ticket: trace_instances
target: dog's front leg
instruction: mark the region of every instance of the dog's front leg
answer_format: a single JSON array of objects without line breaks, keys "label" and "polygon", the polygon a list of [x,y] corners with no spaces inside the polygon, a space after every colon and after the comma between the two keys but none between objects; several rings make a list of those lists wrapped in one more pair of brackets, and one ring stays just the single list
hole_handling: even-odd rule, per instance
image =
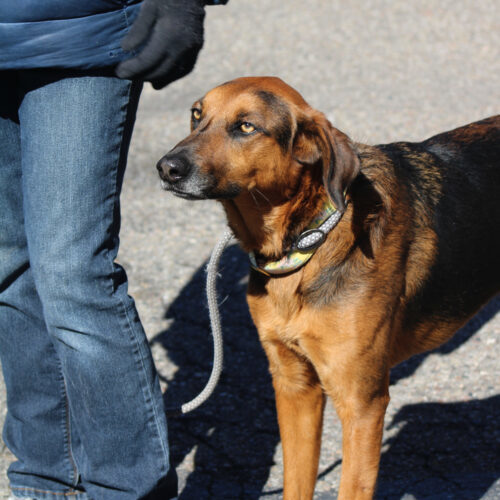
[{"label": "dog's front leg", "polygon": [[280,342],[276,341],[263,343],[270,363],[270,369],[273,379],[281,440],[283,449],[284,475],[284,500],[312,500],[317,475],[321,441],[322,425],[325,400],[325,396],[313,367],[305,360]]},{"label": "dog's front leg", "polygon": [[368,500],[373,498],[378,472],[385,411],[388,403],[388,396],[382,394],[367,401],[355,396],[350,401],[337,405],[338,413],[342,423],[343,437],[343,453],[342,472],[338,500]]},{"label": "dog's front leg", "polygon": [[317,476],[320,451],[322,426],[322,418],[324,406],[324,394],[319,384],[300,392],[292,390],[284,384],[282,380],[277,380],[274,384],[276,396],[276,402],[280,432],[283,450],[284,476],[284,500],[311,500],[313,496]]},{"label": "dog's front leg", "polygon": [[347,341],[337,345],[333,343],[316,347],[308,350],[326,393],[331,397],[342,424],[343,437],[342,442],[342,470],[338,500],[371,500],[374,495],[379,464],[385,412],[389,401],[388,389],[389,379],[389,370],[379,350],[364,346],[362,350],[357,341]]}]

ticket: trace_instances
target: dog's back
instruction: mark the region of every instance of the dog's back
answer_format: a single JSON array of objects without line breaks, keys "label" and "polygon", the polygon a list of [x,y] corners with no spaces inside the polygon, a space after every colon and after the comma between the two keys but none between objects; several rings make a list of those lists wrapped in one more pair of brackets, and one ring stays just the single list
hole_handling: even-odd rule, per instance
[{"label": "dog's back", "polygon": [[[401,143],[379,146],[382,151],[391,158],[398,180],[404,184],[409,195],[414,212],[411,221],[416,239],[425,233],[422,229],[426,226],[436,234],[433,261],[425,280],[407,303],[404,329],[427,329],[431,324],[440,329],[454,328],[470,317],[496,293],[500,291],[500,173],[500,116],[495,116],[433,137],[421,143]],[[413,256],[416,264],[427,257],[422,251]]]}]

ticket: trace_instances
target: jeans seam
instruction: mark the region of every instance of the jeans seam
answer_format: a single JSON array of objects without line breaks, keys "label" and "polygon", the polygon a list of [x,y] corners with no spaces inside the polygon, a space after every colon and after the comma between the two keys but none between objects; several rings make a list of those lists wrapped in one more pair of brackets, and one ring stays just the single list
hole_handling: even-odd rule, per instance
[{"label": "jeans seam", "polygon": [[[129,16],[127,11],[127,7],[125,4],[122,9],[123,15],[125,22],[126,28],[129,32],[131,27],[133,23],[130,23]],[[137,49],[131,49],[133,50],[125,51],[131,55],[129,56],[133,56],[137,55]]]},{"label": "jeans seam", "polygon": [[[58,361],[58,370],[62,388],[62,392],[64,400],[64,414],[62,420],[62,431],[65,450],[65,461],[67,461],[70,469],[69,476],[69,481],[74,483],[78,476],[77,468],[72,455],[71,446],[71,440],[69,430],[69,408],[66,387],[66,383],[60,363]],[[76,486],[75,482],[74,486]]]},{"label": "jeans seam", "polygon": [[126,4],[122,9],[122,10],[124,17],[127,29],[128,27],[129,29],[131,25],[128,18]]},{"label": "jeans seam", "polygon": [[65,444],[67,447],[67,457],[73,470],[72,471],[72,478],[74,488],[78,484],[79,478],[79,474],[77,466],[75,462],[72,450],[71,429],[70,413],[69,402],[67,391],[66,381],[63,375],[63,381],[65,401]]},{"label": "jeans seam", "polygon": [[[153,389],[147,381],[147,376],[145,383],[141,383],[142,391],[145,402],[147,408],[153,412],[153,419],[156,430],[156,439],[158,439],[164,459],[164,473],[168,472],[166,465],[169,461],[168,449],[163,442],[161,436],[159,420],[159,412],[153,394]],[[141,375],[146,373],[146,368],[144,362],[144,355],[134,327],[130,318],[127,307],[122,298],[118,297],[119,302],[121,307],[127,324],[127,328],[131,339],[135,345],[136,362],[139,366]],[[118,184],[119,180],[118,169],[116,169],[114,183],[115,183],[114,200],[113,199],[114,208],[113,213],[116,213],[117,206],[119,206]],[[125,111],[125,120],[121,128],[122,140],[120,146],[119,159],[122,159],[123,138],[128,119],[129,105],[127,105]],[[109,253],[107,253],[108,262],[111,268],[111,276],[113,276],[115,269],[114,263]],[[134,88],[132,81],[128,89],[129,104],[131,100],[131,95]],[[112,292],[115,293],[115,287],[112,278],[111,280]]]},{"label": "jeans seam", "polygon": [[[155,424],[157,436],[165,461],[166,465],[169,461],[168,451],[161,438],[161,434],[159,428],[159,414],[153,393],[152,387],[146,382],[143,386],[143,393],[146,405],[153,409],[153,417]],[[139,343],[134,329],[130,320],[127,308],[121,299],[120,301],[123,308],[130,332],[131,338],[136,344],[136,349],[139,359],[137,360],[140,364],[143,373],[147,372],[146,371],[144,363],[144,356]],[[164,473],[168,472],[168,468],[165,466]],[[146,390],[148,394],[144,394]]]}]

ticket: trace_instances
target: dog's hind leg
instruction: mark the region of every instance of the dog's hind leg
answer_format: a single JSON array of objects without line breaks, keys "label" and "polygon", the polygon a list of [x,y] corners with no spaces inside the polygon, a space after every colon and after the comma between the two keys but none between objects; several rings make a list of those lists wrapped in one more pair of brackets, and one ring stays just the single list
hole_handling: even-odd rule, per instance
[{"label": "dog's hind leg", "polygon": [[318,470],[325,396],[313,367],[301,356],[280,342],[276,341],[263,343],[270,363],[270,369],[273,379],[280,432],[283,450],[284,474],[284,500],[312,500]]}]

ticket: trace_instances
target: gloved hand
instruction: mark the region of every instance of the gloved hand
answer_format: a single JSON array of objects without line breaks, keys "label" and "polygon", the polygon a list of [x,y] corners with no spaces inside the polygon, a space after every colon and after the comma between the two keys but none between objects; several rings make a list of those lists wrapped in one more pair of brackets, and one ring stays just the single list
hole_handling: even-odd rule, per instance
[{"label": "gloved hand", "polygon": [[116,69],[116,74],[121,78],[133,79],[138,78],[146,81],[150,81],[155,89],[159,89],[189,73],[194,67],[198,53],[203,45],[203,24],[205,15],[204,6],[206,2],[202,0],[144,0],[137,18],[126,37],[122,40],[121,44],[124,50],[129,51],[136,49],[143,45],[138,54],[132,58],[119,63]]}]

